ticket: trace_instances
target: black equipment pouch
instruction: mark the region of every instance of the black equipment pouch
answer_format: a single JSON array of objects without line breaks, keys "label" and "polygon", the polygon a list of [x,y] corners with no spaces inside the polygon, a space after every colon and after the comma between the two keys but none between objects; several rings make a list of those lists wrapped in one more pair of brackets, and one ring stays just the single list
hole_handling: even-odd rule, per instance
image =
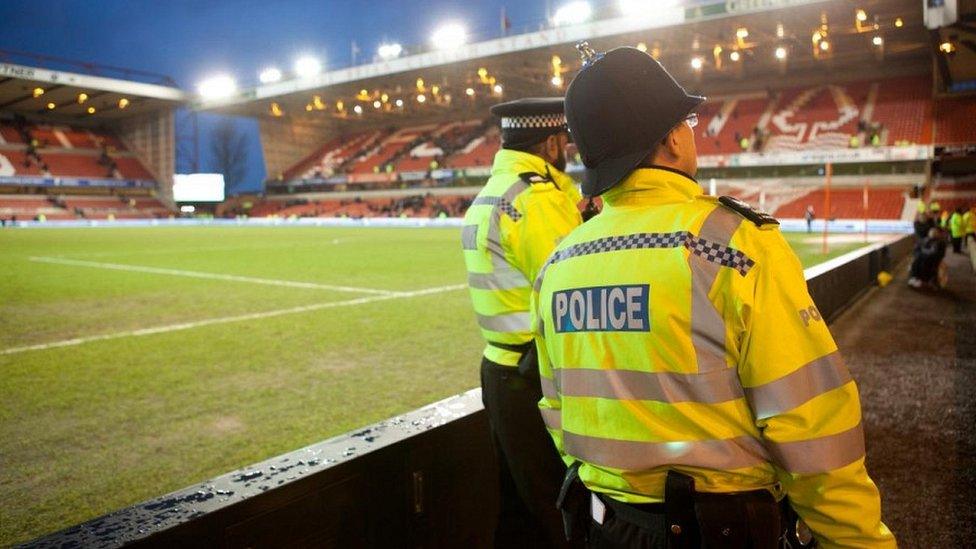
[{"label": "black equipment pouch", "polygon": [[700,547],[698,520],[695,513],[695,497],[694,478],[670,469],[666,476],[665,495],[665,507],[666,523],[668,531],[669,547],[674,549],[693,548]]},{"label": "black equipment pouch", "polygon": [[576,460],[567,470],[557,500],[556,505],[562,516],[566,541],[575,541],[585,539],[589,524],[589,507],[590,493],[579,477],[578,471],[582,463]]},{"label": "black equipment pouch", "polygon": [[528,350],[523,353],[518,363],[518,370],[521,377],[526,378],[534,379],[539,377],[537,348],[535,347],[534,340],[529,344],[531,345]]}]

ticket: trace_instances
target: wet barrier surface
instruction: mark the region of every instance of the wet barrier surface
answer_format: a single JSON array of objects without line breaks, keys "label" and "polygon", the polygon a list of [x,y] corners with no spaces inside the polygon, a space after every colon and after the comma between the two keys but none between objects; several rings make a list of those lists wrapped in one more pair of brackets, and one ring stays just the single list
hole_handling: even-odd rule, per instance
[{"label": "wet barrier surface", "polygon": [[[422,408],[244,468],[31,541],[23,547],[49,548],[172,547],[489,547],[497,509],[497,469],[478,388]],[[911,251],[914,240],[909,236],[852,253],[821,270],[807,270],[808,285],[822,317],[832,320],[874,284],[878,273],[898,265]]]}]

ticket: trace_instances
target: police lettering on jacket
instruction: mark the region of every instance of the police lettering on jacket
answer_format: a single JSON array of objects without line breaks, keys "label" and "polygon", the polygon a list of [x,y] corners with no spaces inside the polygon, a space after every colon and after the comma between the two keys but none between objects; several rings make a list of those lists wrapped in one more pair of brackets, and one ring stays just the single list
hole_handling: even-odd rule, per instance
[{"label": "police lettering on jacket", "polygon": [[554,292],[552,298],[552,316],[556,324],[555,329],[557,333],[592,331],[650,331],[648,307],[649,295],[649,285],[643,285],[625,285],[578,288]]}]

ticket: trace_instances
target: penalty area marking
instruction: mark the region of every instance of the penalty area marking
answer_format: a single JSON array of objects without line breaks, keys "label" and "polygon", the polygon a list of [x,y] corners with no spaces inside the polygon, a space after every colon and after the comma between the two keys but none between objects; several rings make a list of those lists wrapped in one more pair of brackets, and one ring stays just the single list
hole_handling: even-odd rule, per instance
[{"label": "penalty area marking", "polygon": [[428,288],[420,290],[394,293],[383,295],[364,297],[342,301],[321,303],[276,310],[181,323],[108,334],[77,338],[48,343],[17,347],[0,350],[0,355],[10,355],[24,352],[80,345],[91,342],[160,334],[214,325],[262,319],[334,308],[361,305],[388,300],[437,294],[467,288],[466,284],[452,285]]},{"label": "penalty area marking", "polygon": [[396,296],[404,293],[397,291],[357,287],[321,284],[308,282],[293,281],[244,276],[173,269],[133,265],[97,262],[53,257],[43,257],[33,256],[28,259],[33,262],[106,269],[131,272],[135,272],[227,281],[250,283],[284,287],[308,289],[316,289],[346,292]]}]

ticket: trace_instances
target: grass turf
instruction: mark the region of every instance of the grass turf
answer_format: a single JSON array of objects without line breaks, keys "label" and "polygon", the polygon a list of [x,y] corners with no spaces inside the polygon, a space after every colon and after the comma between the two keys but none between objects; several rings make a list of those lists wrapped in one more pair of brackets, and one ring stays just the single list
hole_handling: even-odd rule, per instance
[{"label": "grass turf", "polygon": [[[20,542],[417,407],[477,385],[481,343],[465,290],[449,291],[134,337],[126,337],[0,356],[0,546]],[[459,284],[466,281],[455,229],[235,228],[184,228],[3,230],[0,239],[0,350],[166,325],[368,297],[361,294],[33,262],[35,256],[402,291]],[[824,260],[817,242],[804,235],[787,235],[805,266]],[[831,257],[861,247],[861,243],[834,245]]]}]

